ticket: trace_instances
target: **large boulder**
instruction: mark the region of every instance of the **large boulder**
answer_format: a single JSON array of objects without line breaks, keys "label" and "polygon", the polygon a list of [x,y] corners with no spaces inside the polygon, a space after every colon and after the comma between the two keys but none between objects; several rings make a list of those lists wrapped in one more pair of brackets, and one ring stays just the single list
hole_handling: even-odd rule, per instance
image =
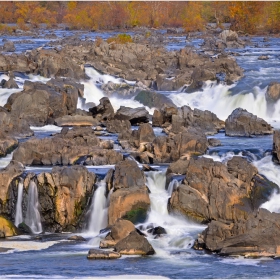
[{"label": "large boulder", "polygon": [[120,133],[126,131],[130,131],[131,129],[131,124],[129,120],[121,120],[113,119],[106,122],[106,128],[108,132],[113,133]]},{"label": "large boulder", "polygon": [[116,252],[126,255],[151,255],[155,254],[155,252],[153,248],[149,243],[146,238],[135,231],[133,231],[126,237],[117,243],[114,248]]},{"label": "large boulder", "polygon": [[211,251],[224,255],[234,255],[232,256],[241,255],[247,257],[280,257],[280,238],[278,232],[280,217],[280,213],[271,213],[265,209],[259,209],[259,211],[250,214],[247,219],[243,219],[235,223],[225,223],[218,221],[213,221],[209,224],[207,229],[199,237],[199,242],[201,246],[206,248]]},{"label": "large boulder", "polygon": [[73,115],[65,115],[65,116],[57,118],[54,120],[54,124],[61,127],[68,126],[92,126],[90,127],[99,125],[99,122],[91,116]]},{"label": "large boulder", "polygon": [[20,144],[13,154],[13,159],[17,160],[26,165],[71,165],[77,163],[82,163],[89,165],[93,165],[114,164],[123,159],[122,155],[113,149],[113,142],[109,140],[99,140],[95,134],[91,127],[75,127],[72,129],[64,128],[62,131],[51,138],[44,138],[42,139],[32,138]]},{"label": "large boulder", "polygon": [[38,187],[38,193],[40,208],[41,219],[44,230],[51,231],[51,232],[64,230],[72,231],[82,227],[80,222],[88,209],[89,200],[93,193],[94,185],[97,176],[93,173],[88,171],[87,168],[80,166],[73,166],[71,167],[54,167],[50,173],[42,173],[37,175]]},{"label": "large boulder", "polygon": [[241,108],[236,108],[226,120],[225,125],[225,131],[226,135],[231,136],[246,136],[259,135],[272,134],[273,132],[271,125],[270,125],[264,120],[250,113],[246,110]]},{"label": "large boulder", "polygon": [[143,107],[135,108],[131,108],[123,106],[122,105],[116,113],[114,118],[120,120],[128,120],[130,121],[132,125],[140,124],[141,123],[145,123],[149,122],[149,112]]},{"label": "large boulder", "polygon": [[0,86],[3,88],[11,89],[15,89],[19,88],[19,87],[13,78],[11,77],[7,82],[4,78],[1,82]]},{"label": "large boulder", "polygon": [[271,82],[268,87],[266,93],[266,98],[268,102],[273,103],[277,102],[279,100],[280,96],[280,83],[276,82]]},{"label": "large boulder", "polygon": [[3,46],[3,51],[6,52],[14,52],[15,50],[15,46],[13,42],[11,41],[6,41]]},{"label": "large boulder", "polygon": [[144,222],[146,220],[148,211],[149,211],[150,205],[149,191],[148,191],[147,187],[143,186],[144,187],[130,186],[132,187],[118,189],[111,194],[108,212],[109,221],[109,225],[114,224],[119,218],[123,218],[131,221],[134,223]]},{"label": "large boulder", "polygon": [[0,157],[5,156],[6,156],[6,154],[10,152],[17,147],[18,143],[17,139],[14,138],[7,135],[1,131],[0,132]]},{"label": "large boulder", "polygon": [[240,157],[233,157],[226,165],[220,162],[216,162],[211,159],[205,158],[192,159],[184,163],[172,164],[168,170],[168,173],[184,173],[186,176],[182,183],[173,193],[170,202],[170,210],[179,212],[194,220],[201,222],[208,222],[212,220],[233,222],[248,218],[249,214],[258,209],[259,207],[275,190],[278,191],[278,187],[274,184],[258,174],[257,169],[245,159]]},{"label": "large boulder", "polygon": [[62,117],[62,116],[72,114],[76,112],[78,98],[80,89],[80,85],[75,83],[72,80],[62,79],[52,80],[45,84],[38,82],[34,82],[26,81],[24,85],[24,90],[21,92],[15,93],[10,96],[5,107],[17,118],[26,120],[30,125],[41,126],[48,124],[53,124],[55,118]]}]

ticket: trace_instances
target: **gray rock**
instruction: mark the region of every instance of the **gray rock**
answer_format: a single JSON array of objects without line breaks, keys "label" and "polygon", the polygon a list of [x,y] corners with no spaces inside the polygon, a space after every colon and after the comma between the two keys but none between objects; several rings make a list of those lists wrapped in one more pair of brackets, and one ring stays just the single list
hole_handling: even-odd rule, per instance
[{"label": "gray rock", "polygon": [[96,249],[92,249],[88,251],[87,259],[116,259],[121,257],[121,254],[116,252],[102,250]]}]

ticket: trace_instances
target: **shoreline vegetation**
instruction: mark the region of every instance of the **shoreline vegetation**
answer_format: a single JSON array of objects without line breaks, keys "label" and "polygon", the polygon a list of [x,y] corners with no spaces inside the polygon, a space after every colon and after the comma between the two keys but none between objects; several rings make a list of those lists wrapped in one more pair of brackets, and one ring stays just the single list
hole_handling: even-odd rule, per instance
[{"label": "shoreline vegetation", "polygon": [[26,30],[31,30],[45,24],[47,28],[56,28],[62,24],[73,30],[88,30],[92,31],[103,30],[115,30],[119,29],[123,30],[137,27],[160,28],[182,28],[185,32],[205,31],[210,22],[223,29],[225,24],[232,30],[240,33],[253,35],[258,34],[275,34],[279,32],[280,28],[280,2],[250,1],[239,1],[235,2],[217,1],[204,2],[170,1],[165,2],[157,1],[145,1],[141,2],[127,1],[82,2],[74,1],[52,1],[16,2],[11,1],[0,3],[0,33],[15,33],[17,29]]}]

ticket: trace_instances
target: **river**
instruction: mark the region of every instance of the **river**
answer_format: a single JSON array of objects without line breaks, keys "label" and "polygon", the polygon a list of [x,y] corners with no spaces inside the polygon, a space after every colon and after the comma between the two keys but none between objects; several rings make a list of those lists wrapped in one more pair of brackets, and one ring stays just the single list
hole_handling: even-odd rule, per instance
[{"label": "river", "polygon": [[[189,222],[185,218],[170,215],[167,210],[167,203],[171,193],[165,190],[165,173],[167,166],[157,166],[159,171],[146,172],[147,184],[150,190],[151,208],[148,220],[137,226],[146,231],[150,223],[166,228],[167,233],[165,237],[157,239],[148,234],[148,238],[157,253],[153,256],[141,257],[129,256],[114,260],[98,260],[92,261],[86,259],[88,250],[98,246],[100,238],[97,233],[102,227],[106,226],[107,202],[104,198],[104,184],[100,181],[98,189],[95,193],[96,206],[101,208],[92,207],[92,213],[87,227],[79,234],[85,237],[87,241],[83,243],[67,240],[71,233],[52,234],[46,233],[39,236],[19,236],[0,241],[0,248],[13,248],[1,254],[0,263],[0,278],[9,279],[64,279],[68,278],[83,279],[91,279],[100,277],[135,278],[209,278],[280,278],[280,260],[268,258],[253,259],[222,257],[217,255],[191,249],[196,236],[206,227]],[[238,63],[244,70],[244,78],[232,85],[228,86],[221,83],[206,82],[202,90],[193,93],[175,92],[163,92],[178,106],[188,105],[193,108],[212,111],[220,118],[225,120],[235,108],[241,107],[269,122],[274,128],[280,128],[280,100],[272,110],[268,108],[265,98],[266,89],[270,81],[280,81],[280,38],[269,38],[264,42],[263,37],[253,37],[253,45],[240,49],[227,50],[233,52]],[[271,162],[272,136],[261,136],[252,138],[228,137],[222,132],[212,136],[221,140],[222,146],[209,149],[205,157],[210,157],[218,161],[225,161],[235,155],[243,156],[247,158],[258,168],[259,172],[280,186],[280,168]],[[111,81],[120,83],[119,79],[106,75],[102,75],[91,67],[86,67],[86,72],[91,80],[81,81],[85,86],[85,94],[86,102],[94,102],[98,104],[100,98],[105,96],[98,84]],[[17,37],[2,36],[16,42],[16,52],[26,51],[38,47],[51,48],[48,44],[51,40],[43,37],[51,31],[46,30],[41,32],[41,37],[35,39],[31,36]],[[4,105],[11,94],[22,89],[25,80],[46,82],[48,79],[37,76],[16,73],[16,81],[20,88],[16,90],[0,89],[0,106]],[[88,37],[93,40],[97,36],[106,38],[116,33],[91,33],[58,30],[54,32],[59,38],[75,34],[83,38]],[[132,99],[123,99],[119,97],[111,97],[111,101],[115,110],[122,105],[133,107],[143,106],[138,102]],[[37,138],[49,137],[52,133],[58,132],[61,128],[54,126],[46,126],[41,128],[32,127]],[[280,212],[280,207],[277,207],[280,196],[275,194],[263,207],[276,212]],[[87,166],[89,170],[96,173],[102,179],[111,166]],[[179,49],[186,44],[184,37],[177,37],[178,42],[167,45],[167,49]],[[28,167],[25,171],[38,173],[51,170],[51,167]],[[11,161],[12,153],[0,159],[0,168],[5,167]],[[187,43],[196,47],[198,51],[202,40],[194,39]],[[258,60],[259,55],[267,55],[269,60]],[[25,44],[17,43],[18,39],[30,40]],[[79,100],[78,107],[83,108],[83,103]],[[0,79],[8,77],[0,73]],[[177,183],[172,181],[171,189]],[[161,132],[155,129],[156,134]],[[151,114],[152,109],[147,108]],[[95,220],[99,221],[93,226]],[[116,140],[116,135],[111,137]]]}]

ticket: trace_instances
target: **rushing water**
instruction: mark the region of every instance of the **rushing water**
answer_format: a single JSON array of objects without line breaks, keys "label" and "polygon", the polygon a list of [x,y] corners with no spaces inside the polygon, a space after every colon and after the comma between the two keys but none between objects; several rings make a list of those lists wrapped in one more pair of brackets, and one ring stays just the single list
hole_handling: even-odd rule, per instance
[{"label": "rushing water", "polygon": [[[193,251],[191,247],[198,234],[204,227],[191,223],[183,217],[169,214],[167,208],[168,199],[180,183],[174,179],[166,189],[166,166],[156,166],[160,171],[146,172],[147,184],[150,191],[151,208],[146,222],[139,225],[146,233],[156,252],[155,256],[143,257],[123,257],[117,260],[108,261],[102,260],[90,261],[86,259],[88,250],[99,245],[100,237],[99,230],[107,226],[108,212],[108,197],[105,196],[106,190],[105,181],[100,181],[92,199],[87,229],[81,233],[89,241],[83,244],[67,240],[70,234],[40,234],[40,241],[34,236],[19,236],[0,241],[0,247],[13,249],[0,255],[0,278],[72,278],[76,277],[83,278],[118,276],[122,278],[130,278],[139,277],[148,279],[154,276],[172,278],[280,278],[280,261],[266,258],[257,259],[225,258],[201,251]],[[280,38],[270,38],[265,46],[262,37],[254,37],[253,45],[233,51],[238,63],[244,70],[244,78],[230,86],[220,83],[206,82],[202,90],[193,93],[177,92],[163,92],[178,106],[186,105],[215,113],[224,121],[235,108],[241,107],[267,120],[276,128],[280,128],[280,101],[275,104],[273,109],[268,108],[265,95],[269,82],[280,80]],[[272,136],[263,136],[251,138],[227,137],[222,132],[214,136],[221,141],[222,146],[210,148],[205,156],[225,163],[235,155],[245,157],[257,167],[260,173],[280,186],[280,167],[271,161]],[[99,99],[107,95],[101,90],[101,85],[109,82],[120,83],[124,80],[107,75],[102,75],[91,67],[86,67],[86,72],[90,79],[82,82],[85,87],[84,94],[85,100],[79,99],[78,108],[86,108],[85,103],[90,102],[99,103]],[[25,221],[35,233],[43,232],[40,218],[37,186],[33,180],[29,186],[27,211]],[[49,80],[39,76],[14,73],[19,89],[0,89],[0,105],[3,106],[12,93],[22,90],[25,80],[46,82]],[[51,40],[43,37],[50,32],[46,30],[36,38],[27,35],[21,39],[30,40],[30,43],[21,44],[16,42],[16,51],[21,52],[37,47],[51,48]],[[116,33],[88,33],[57,30],[53,32],[60,38],[75,34],[84,40],[86,35],[91,41],[97,36],[105,38]],[[143,105],[131,98],[114,97],[109,97],[115,110],[121,106],[138,107]],[[202,39],[190,39],[187,43],[183,37],[177,37],[179,43],[170,43],[167,48],[175,50],[190,44],[199,50]],[[58,132],[62,129],[53,125],[40,128],[32,127],[36,137],[42,138]],[[280,212],[280,195],[275,193],[270,200],[261,206],[271,211]],[[16,224],[22,222],[22,184],[19,182],[16,209]],[[151,225],[165,227],[167,234],[155,239],[147,230]],[[87,166],[88,170],[97,174],[103,178],[112,166]],[[40,173],[46,171],[50,172],[51,167],[26,167],[25,172]],[[12,157],[12,153],[0,159],[0,168],[6,167]],[[268,55],[269,59],[265,61],[258,60],[259,55]],[[161,130],[155,129],[156,135],[162,135]],[[0,79],[8,79],[7,75],[1,74]],[[19,38],[3,36],[14,41]],[[154,109],[147,108],[151,114]]]},{"label": "rushing water", "polygon": [[24,179],[20,178],[20,181],[18,185],[18,192],[16,208],[15,223],[16,226],[23,222],[22,206],[23,192],[23,180]]},{"label": "rushing water", "polygon": [[31,180],[29,184],[28,191],[28,195],[27,210],[25,219],[25,223],[29,226],[33,233],[41,233],[42,231],[42,227],[39,209],[38,193],[37,186],[35,182]]}]

